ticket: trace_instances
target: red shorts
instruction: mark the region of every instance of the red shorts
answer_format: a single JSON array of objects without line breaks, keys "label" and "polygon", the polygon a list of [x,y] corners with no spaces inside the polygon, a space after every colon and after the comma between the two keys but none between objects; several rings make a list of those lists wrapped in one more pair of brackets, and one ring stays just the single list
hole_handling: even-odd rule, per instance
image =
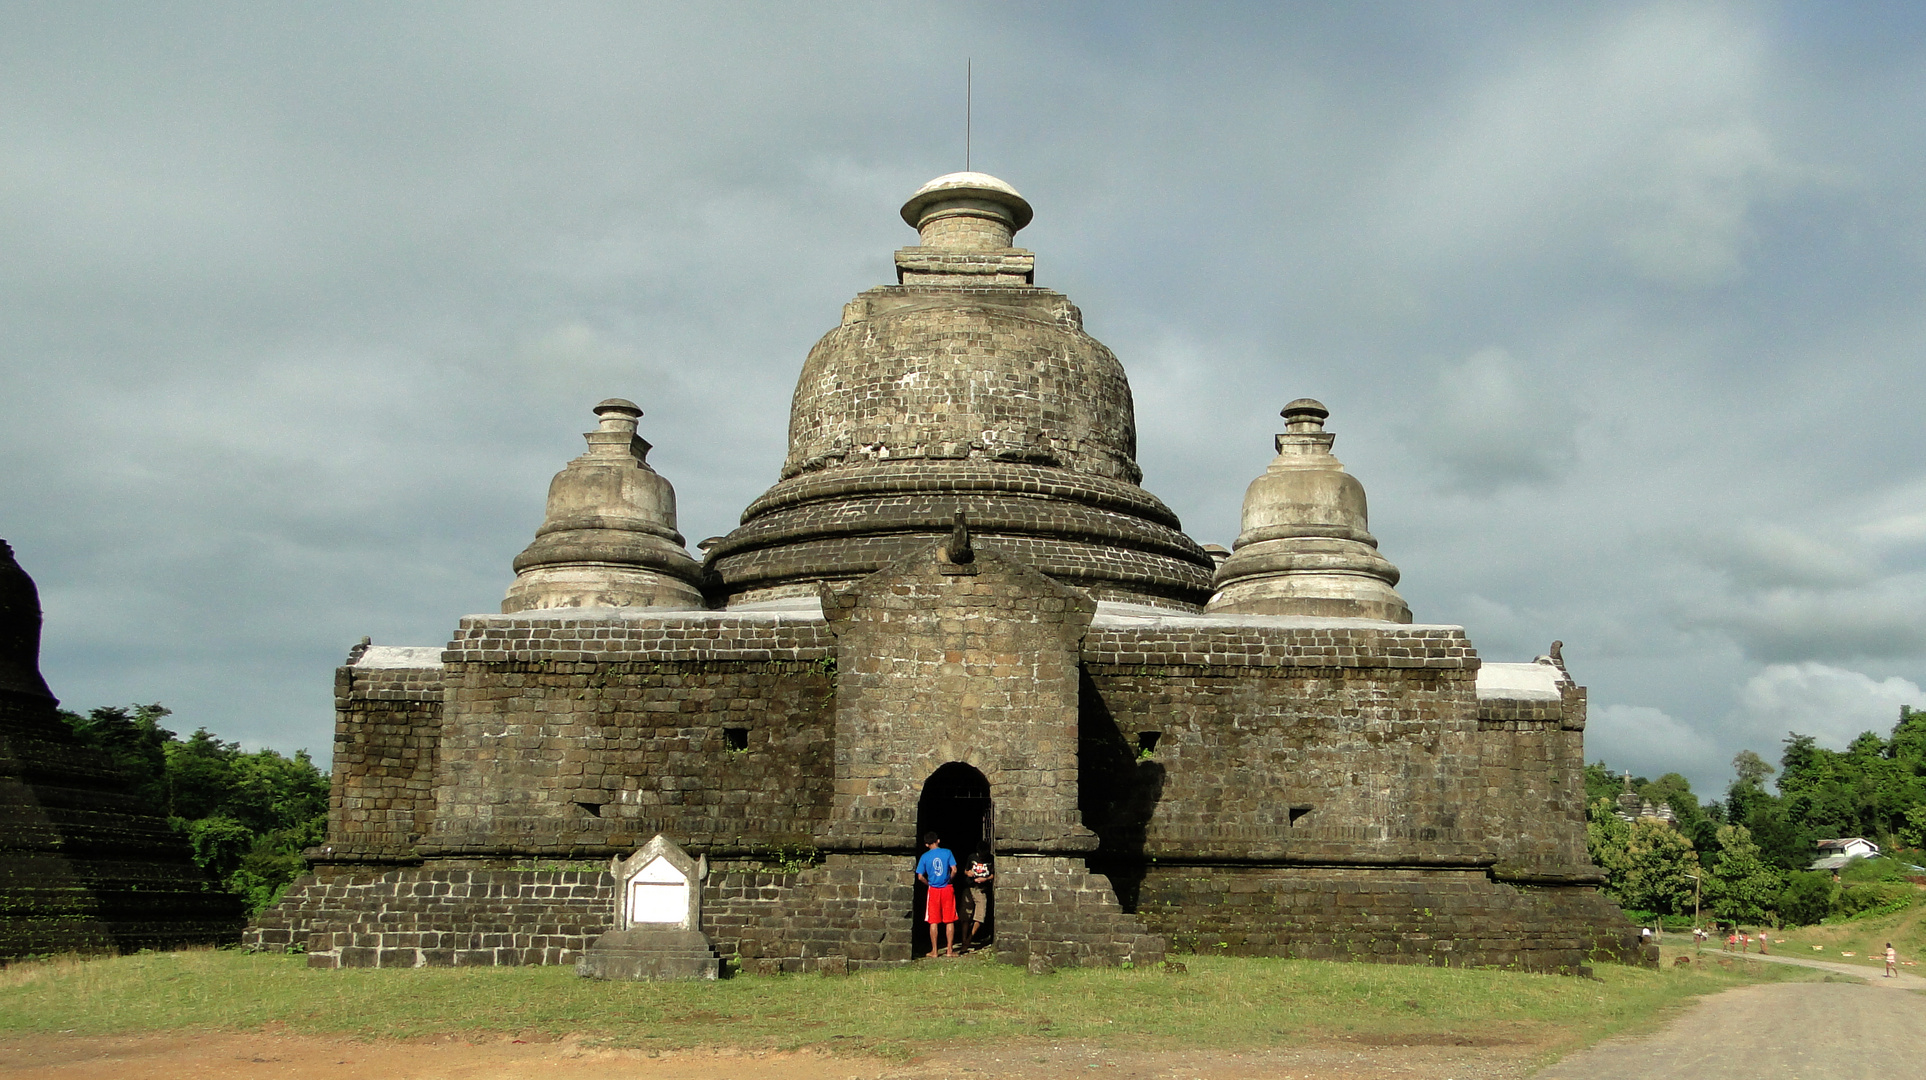
[{"label": "red shorts", "polygon": [[957,912],[953,885],[942,886],[932,886],[927,889],[926,914],[925,921],[933,924],[957,922]]}]

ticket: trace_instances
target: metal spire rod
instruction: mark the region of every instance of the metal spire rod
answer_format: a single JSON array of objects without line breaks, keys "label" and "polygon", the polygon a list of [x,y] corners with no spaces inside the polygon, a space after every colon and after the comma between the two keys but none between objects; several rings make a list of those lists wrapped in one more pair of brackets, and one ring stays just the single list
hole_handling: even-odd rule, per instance
[{"label": "metal spire rod", "polygon": [[966,58],[966,171],[970,171],[971,165],[971,144],[973,120],[973,58]]}]

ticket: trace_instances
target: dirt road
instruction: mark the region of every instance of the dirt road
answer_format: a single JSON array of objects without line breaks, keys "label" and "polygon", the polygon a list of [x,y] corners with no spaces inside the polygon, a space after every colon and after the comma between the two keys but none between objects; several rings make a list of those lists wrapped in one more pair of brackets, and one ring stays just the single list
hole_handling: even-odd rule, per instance
[{"label": "dirt road", "polygon": [[1921,1074],[1920,1032],[1926,1023],[1926,980],[1909,974],[1887,979],[1862,967],[1790,957],[1754,957],[1751,961],[1794,964],[1849,976],[1839,982],[1766,984],[1734,989],[1700,1000],[1681,1017],[1655,1033],[1614,1038],[1560,1061],[1536,1076],[1536,1080],[1761,1080],[1852,1080],[1888,1080]]}]

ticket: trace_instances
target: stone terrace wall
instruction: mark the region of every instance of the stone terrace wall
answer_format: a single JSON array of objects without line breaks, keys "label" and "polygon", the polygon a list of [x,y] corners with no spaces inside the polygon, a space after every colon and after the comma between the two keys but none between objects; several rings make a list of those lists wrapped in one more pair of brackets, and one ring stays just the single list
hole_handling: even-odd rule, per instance
[{"label": "stone terrace wall", "polygon": [[1631,960],[1638,955],[1636,933],[1615,906],[1590,887],[1520,888],[1495,881],[1478,870],[1155,865],[1141,883],[1137,914],[1150,929],[1169,935],[1174,950],[1317,959],[1464,966],[1492,966],[1572,972],[1596,961]]},{"label": "stone terrace wall", "polygon": [[712,857],[810,845],[831,799],[834,693],[831,639],[819,618],[684,611],[652,615],[531,612],[464,619],[446,655],[447,702],[436,791],[436,819],[422,852],[429,856],[578,857],[629,853],[660,831]]},{"label": "stone terrace wall", "polygon": [[280,902],[258,916],[243,938],[246,947],[276,952],[295,947],[306,950],[310,967],[504,966],[573,963],[592,940],[612,926],[615,884],[606,870],[423,869],[355,870],[324,866],[291,886]]},{"label": "stone terrace wall", "polygon": [[376,861],[410,857],[418,840],[426,834],[433,817],[433,783],[443,710],[442,669],[360,667],[352,664],[336,670],[336,721],[328,837],[322,853],[331,859]]},{"label": "stone terrace wall", "polygon": [[[1112,858],[1213,859],[1475,865],[1484,851],[1484,826],[1475,801],[1480,766],[1474,681],[1478,658],[1458,627],[1349,626],[1328,620],[1299,620],[1307,625],[1244,625],[1224,620],[1168,618],[1122,628],[1101,616],[1085,639],[1082,738],[1085,819],[1103,835],[1105,855]],[[1156,732],[1155,750],[1142,753],[1142,732]]]},{"label": "stone terrace wall", "polygon": [[[614,882],[606,871],[590,869],[493,869],[401,868],[378,871],[325,866],[297,883],[247,930],[246,946],[265,951],[306,950],[311,967],[501,966],[574,963],[590,942],[613,926]],[[887,856],[830,856],[825,864],[788,869],[744,862],[714,866],[703,886],[703,927],[721,957],[738,959],[752,973],[850,970],[909,961],[911,888],[908,860]]]}]

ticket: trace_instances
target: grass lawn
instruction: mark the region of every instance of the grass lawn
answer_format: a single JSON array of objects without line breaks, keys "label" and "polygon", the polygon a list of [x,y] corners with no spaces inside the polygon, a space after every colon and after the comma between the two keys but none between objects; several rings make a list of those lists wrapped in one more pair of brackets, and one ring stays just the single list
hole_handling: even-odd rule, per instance
[{"label": "grass lawn", "polygon": [[310,971],[302,957],[205,950],[86,960],[64,959],[18,964],[0,971],[0,1032],[96,1035],[203,1029],[250,1030],[271,1026],[297,1032],[379,1038],[512,1034],[534,1040],[572,1035],[597,1044],[645,1047],[813,1048],[898,1055],[962,1036],[974,1040],[1050,1039],[1147,1048],[1255,1049],[1305,1041],[1523,1043],[1560,1051],[1662,1018],[1693,997],[1748,982],[1811,978],[1805,969],[1739,963],[1653,971],[1599,964],[1596,979],[1508,972],[1205,956],[1184,957],[1189,971],[1096,969],[1033,976],[981,956],[847,976],[742,977],[702,984],[610,983],[581,979],[568,967]]},{"label": "grass lawn", "polygon": [[[1793,928],[1773,934],[1772,952],[1783,954],[1865,966],[1872,972],[1882,971],[1885,943],[1892,942],[1902,961],[1919,961],[1926,958],[1926,906],[1916,904],[1910,908],[1891,914],[1866,917],[1836,924]],[[1926,966],[1901,966],[1900,971],[1914,974],[1926,974]],[[1719,942],[1715,939],[1709,945],[1716,948]]]}]

